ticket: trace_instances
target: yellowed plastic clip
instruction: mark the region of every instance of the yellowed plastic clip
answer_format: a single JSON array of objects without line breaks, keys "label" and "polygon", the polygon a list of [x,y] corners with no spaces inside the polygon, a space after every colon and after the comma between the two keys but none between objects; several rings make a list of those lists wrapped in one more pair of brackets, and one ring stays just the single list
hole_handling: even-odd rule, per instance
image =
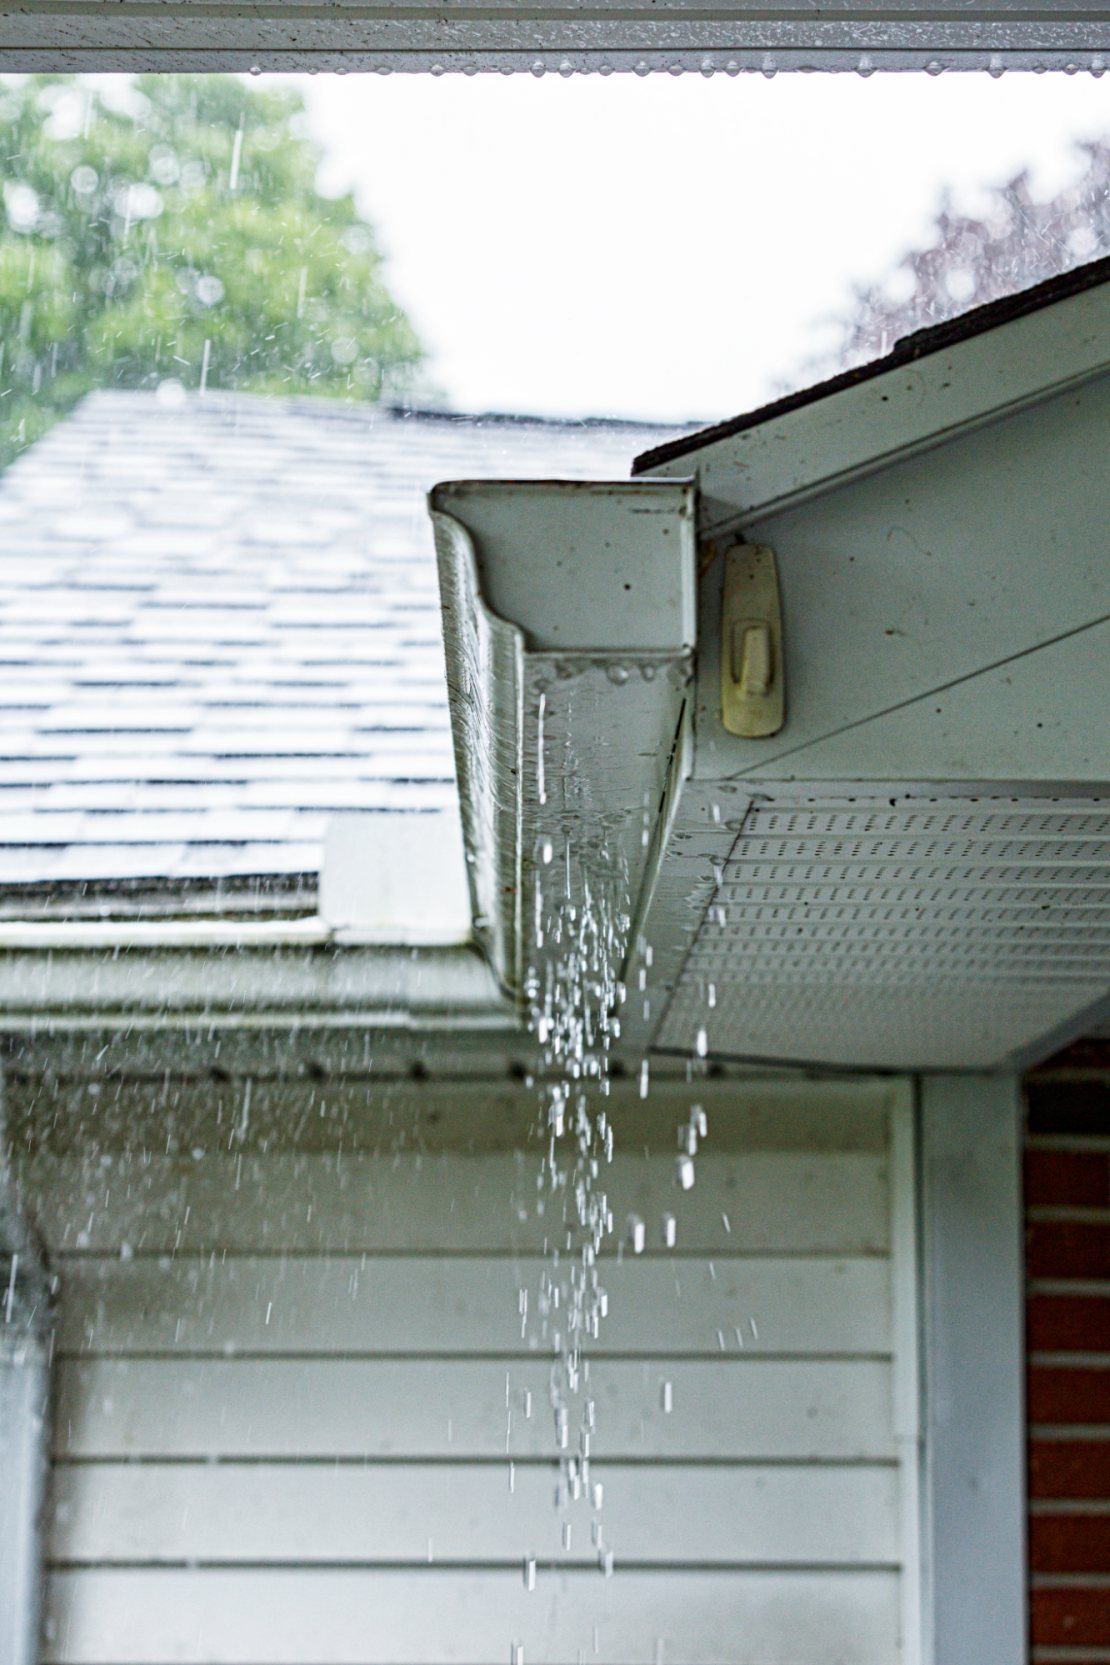
[{"label": "yellowed plastic clip", "polygon": [[784,655],[780,596],[776,560],[770,547],[737,543],[726,549],[721,620],[721,689],[723,726],[731,733],[743,737],[767,737],[780,731],[785,720]]}]

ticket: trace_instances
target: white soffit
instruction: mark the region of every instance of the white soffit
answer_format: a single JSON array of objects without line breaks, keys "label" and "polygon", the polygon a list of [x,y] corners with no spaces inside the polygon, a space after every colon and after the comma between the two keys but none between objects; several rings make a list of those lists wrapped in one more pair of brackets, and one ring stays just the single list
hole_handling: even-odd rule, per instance
[{"label": "white soffit", "polygon": [[647,0],[595,0],[587,6],[502,0],[496,5],[454,2],[448,9],[426,0],[350,0],[338,5],[300,0],[225,3],[219,0],[31,0],[3,12],[2,70],[359,70],[553,72],[696,70],[703,73],[792,70],[955,70],[1052,69],[1101,71],[1110,57],[1110,6],[1081,2],[1064,10],[1050,1],[997,0],[988,8],[951,0],[865,7],[841,1],[817,9],[788,0],[769,5],[753,0],[672,0],[664,9]]},{"label": "white soffit", "polygon": [[[1100,285],[725,439],[689,449],[671,465],[698,475],[703,513],[719,514],[726,489],[751,541],[774,548],[780,577],[785,633],[786,723],[773,738],[746,739],[727,734],[721,722],[719,652],[722,560],[707,567],[700,592],[696,775],[707,780],[838,782],[1110,782],[1110,729],[1104,715],[1110,691],[1110,480],[1103,462],[1110,401],[1110,271],[1100,262]],[[726,450],[750,441],[752,450],[728,462]]]},{"label": "white soffit", "polygon": [[1101,264],[903,345],[899,361],[656,454],[661,469],[698,478],[703,530],[734,529],[776,552],[784,614],[786,723],[771,739],[745,739],[724,732],[720,713],[721,555],[708,565],[701,583],[694,763],[637,950],[647,976],[625,1032],[664,1050],[864,1068],[947,1069],[1002,1067],[1078,1020],[1110,990],[1110,574],[1105,436],[1110,420],[1110,265]]},{"label": "white soffit", "polygon": [[[653,991],[661,1021],[654,1033],[657,1048],[688,1053],[699,1051],[699,1031],[710,1054],[859,1067],[878,1064],[899,1069],[996,1068],[1104,996],[1110,976],[1110,799],[910,796],[875,798],[852,796],[753,802],[737,810],[728,798],[720,829],[704,820],[689,854],[676,844],[674,861],[701,921],[693,941],[668,963],[666,921],[653,922],[646,934],[663,939],[662,969],[671,986]],[[697,894],[698,866],[707,870],[708,885]],[[658,894],[668,899],[667,859]]]}]

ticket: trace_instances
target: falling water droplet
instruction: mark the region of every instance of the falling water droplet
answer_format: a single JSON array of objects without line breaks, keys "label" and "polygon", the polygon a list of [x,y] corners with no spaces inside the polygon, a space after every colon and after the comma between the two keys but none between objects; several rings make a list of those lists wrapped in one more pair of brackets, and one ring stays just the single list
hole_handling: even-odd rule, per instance
[{"label": "falling water droplet", "polygon": [[671,1381],[663,1381],[661,1384],[661,1390],[660,1399],[662,1412],[667,1415],[671,1414],[673,1407],[673,1389]]},{"label": "falling water droplet", "polygon": [[523,1580],[526,1590],[533,1591],[536,1586],[536,1562],[534,1558],[525,1558],[523,1564]]},{"label": "falling water droplet", "polygon": [[644,1251],[646,1238],[644,1222],[641,1217],[631,1213],[628,1217],[628,1238],[634,1253],[638,1255]]},{"label": "falling water droplet", "polygon": [[551,863],[553,856],[553,846],[550,840],[544,840],[541,853],[543,862],[546,866]]},{"label": "falling water droplet", "polygon": [[693,1187],[695,1180],[695,1173],[694,1162],[689,1156],[679,1155],[676,1166],[678,1182],[683,1190],[688,1190]]},{"label": "falling water droplet", "polygon": [[662,1231],[664,1245],[668,1248],[673,1248],[676,1243],[676,1220],[674,1215],[670,1213],[664,1213],[662,1217]]},{"label": "falling water droplet", "polygon": [[707,1054],[708,1048],[707,1033],[704,1027],[698,1029],[696,1038],[695,1049],[698,1057],[704,1058]]},{"label": "falling water droplet", "polygon": [[639,1080],[639,1095],[641,1099],[647,1099],[649,1088],[649,1065],[646,1059],[641,1064]]}]

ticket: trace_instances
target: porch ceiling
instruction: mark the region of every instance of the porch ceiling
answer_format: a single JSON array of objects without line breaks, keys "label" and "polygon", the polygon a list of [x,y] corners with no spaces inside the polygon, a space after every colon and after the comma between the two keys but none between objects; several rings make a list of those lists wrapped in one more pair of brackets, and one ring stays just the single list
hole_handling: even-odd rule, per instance
[{"label": "porch ceiling", "polygon": [[430,0],[399,6],[391,3],[335,5],[272,0],[260,4],[164,3],[130,0],[33,0],[4,14],[3,67],[8,70],[162,70],[331,69],[518,72],[697,71],[857,70],[910,70],[1091,69],[1100,74],[1110,50],[1110,9],[1093,1],[1063,10],[1049,1],[997,0],[990,6],[969,7],[960,0],[913,0],[864,8],[841,0],[817,9],[788,0],[769,5],[752,0],[724,0],[707,8],[700,0],[671,0],[663,12],[648,0],[593,0],[589,7],[534,3],[454,4],[448,14]]}]

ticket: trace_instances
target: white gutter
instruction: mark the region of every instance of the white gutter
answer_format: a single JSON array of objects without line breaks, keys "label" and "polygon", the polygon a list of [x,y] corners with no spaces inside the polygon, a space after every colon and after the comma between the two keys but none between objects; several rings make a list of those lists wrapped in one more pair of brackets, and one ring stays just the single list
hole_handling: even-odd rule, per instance
[{"label": "white gutter", "polygon": [[412,1030],[513,1029],[516,1016],[473,937],[458,816],[454,811],[418,814],[348,814],[335,817],[326,832],[318,914],[299,918],[263,919],[246,917],[108,920],[21,920],[0,922],[0,1029],[156,1025],[293,1026],[302,1023]]},{"label": "white gutter", "polygon": [[317,915],[291,919],[201,919],[0,921],[0,954],[14,950],[37,951],[66,950],[73,951],[201,949],[242,950],[265,948],[326,946],[372,948],[465,949],[470,941],[469,932],[450,935],[430,929],[386,933],[363,927],[336,927]]},{"label": "white gutter", "polygon": [[521,1001],[528,967],[538,968],[556,945],[541,945],[536,925],[557,894],[605,896],[616,912],[641,917],[662,852],[661,813],[670,819],[690,763],[689,728],[696,624],[694,493],[688,482],[463,481],[437,486],[429,499],[436,531],[448,684],[475,933],[509,997]]},{"label": "white gutter", "polygon": [[37,921],[33,920],[0,921],[0,954],[13,951],[88,951],[191,948],[233,949],[265,947],[320,946],[337,940],[335,931],[317,915],[294,919],[188,919]]},{"label": "white gutter", "polygon": [[70,1029],[138,1026],[178,1027],[200,1021],[215,1026],[351,1026],[407,1030],[513,1029],[515,1018],[484,958],[475,948],[344,947],[327,943],[258,943],[249,947],[230,938],[224,946],[108,945],[5,947],[0,954],[0,1028],[8,1032],[51,1025]]}]

